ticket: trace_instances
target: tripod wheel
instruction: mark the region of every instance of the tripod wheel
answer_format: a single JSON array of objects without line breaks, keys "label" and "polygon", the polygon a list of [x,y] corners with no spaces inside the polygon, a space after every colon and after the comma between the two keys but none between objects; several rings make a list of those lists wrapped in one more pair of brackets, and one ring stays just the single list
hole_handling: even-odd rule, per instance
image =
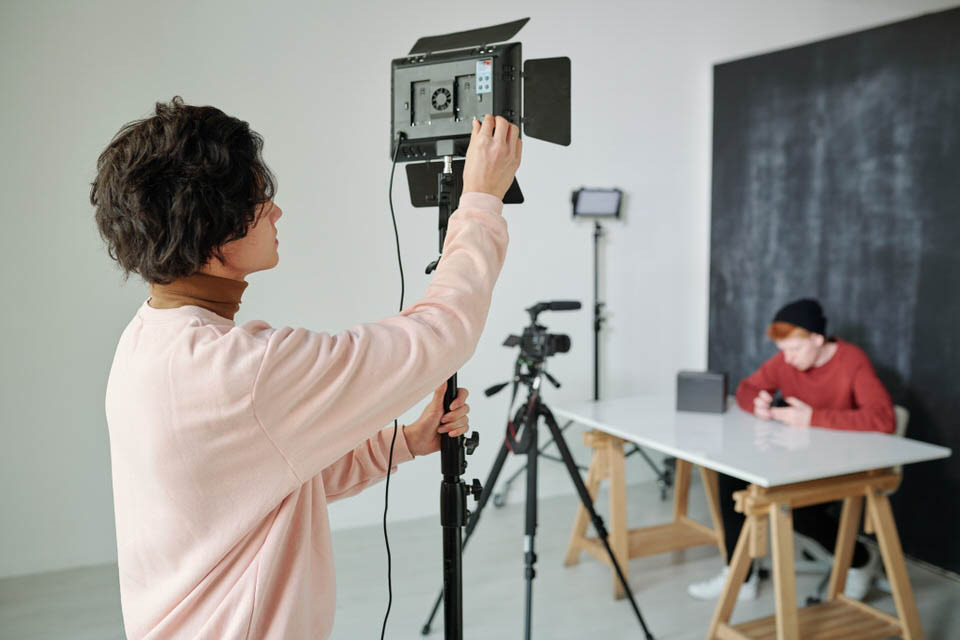
[{"label": "tripod wheel", "polygon": [[422,627],[421,631],[421,635],[425,636],[429,635],[430,631],[430,625],[426,624]]},{"label": "tripod wheel", "polygon": [[495,493],[493,496],[493,503],[496,508],[502,508],[506,502],[504,494],[500,493]]}]

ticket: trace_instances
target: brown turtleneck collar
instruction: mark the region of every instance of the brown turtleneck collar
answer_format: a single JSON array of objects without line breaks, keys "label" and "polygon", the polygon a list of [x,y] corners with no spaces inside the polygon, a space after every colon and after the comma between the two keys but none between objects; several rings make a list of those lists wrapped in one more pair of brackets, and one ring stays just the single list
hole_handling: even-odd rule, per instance
[{"label": "brown turtleneck collar", "polygon": [[232,320],[239,309],[242,295],[248,283],[243,281],[236,280],[200,273],[196,273],[165,285],[154,283],[150,285],[151,298],[147,301],[150,307],[161,309],[169,309],[189,305],[195,305],[211,311],[225,318]]}]

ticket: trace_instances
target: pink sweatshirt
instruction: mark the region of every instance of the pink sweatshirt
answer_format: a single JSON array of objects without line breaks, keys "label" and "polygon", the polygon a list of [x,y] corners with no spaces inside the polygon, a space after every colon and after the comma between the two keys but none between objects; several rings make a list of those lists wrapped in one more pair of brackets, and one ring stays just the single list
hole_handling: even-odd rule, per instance
[{"label": "pink sweatshirt", "polygon": [[[108,381],[105,406],[110,440],[122,609],[127,638],[308,639],[329,637],[334,619],[335,582],[327,501],[354,494],[385,476],[392,429],[380,429],[435,389],[471,357],[481,334],[509,239],[499,200],[487,194],[467,193],[449,223],[443,258],[423,298],[392,317],[333,335],[292,328],[275,329],[261,320],[239,324],[196,306],[157,310],[144,303],[121,335]],[[393,459],[398,463],[412,458],[400,430]]]}]

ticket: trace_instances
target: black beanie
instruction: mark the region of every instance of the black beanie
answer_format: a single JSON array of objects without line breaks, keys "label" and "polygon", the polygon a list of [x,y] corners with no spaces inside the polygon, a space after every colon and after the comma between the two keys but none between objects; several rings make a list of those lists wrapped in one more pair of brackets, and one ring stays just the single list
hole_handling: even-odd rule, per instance
[{"label": "black beanie", "polygon": [[826,335],[826,324],[827,320],[823,313],[821,305],[814,299],[800,299],[786,305],[776,313],[773,322],[785,322],[817,334]]}]

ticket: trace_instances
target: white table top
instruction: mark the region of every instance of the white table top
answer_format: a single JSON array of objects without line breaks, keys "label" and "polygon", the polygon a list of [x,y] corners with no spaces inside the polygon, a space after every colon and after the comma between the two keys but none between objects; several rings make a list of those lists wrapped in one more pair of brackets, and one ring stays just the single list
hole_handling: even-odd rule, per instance
[{"label": "white table top", "polygon": [[564,417],[623,439],[765,487],[775,486],[948,457],[951,449],[882,433],[844,431],[811,427],[799,428],[760,419],[743,411],[731,400],[725,414],[677,412],[673,396],[636,396],[552,409],[559,418]]}]

